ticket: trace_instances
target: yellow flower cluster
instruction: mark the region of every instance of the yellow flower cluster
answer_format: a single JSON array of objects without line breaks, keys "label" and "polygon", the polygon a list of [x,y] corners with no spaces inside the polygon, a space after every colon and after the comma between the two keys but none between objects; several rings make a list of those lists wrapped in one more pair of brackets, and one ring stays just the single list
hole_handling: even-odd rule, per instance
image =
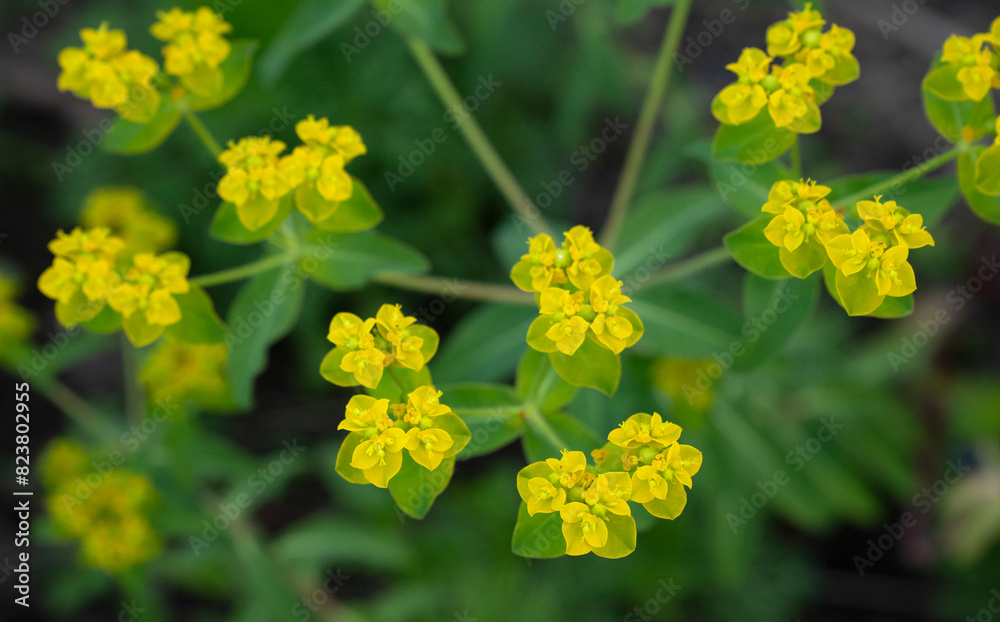
[{"label": "yellow flower cluster", "polygon": [[351,197],[354,182],[344,168],[352,159],[367,152],[359,134],[351,126],[331,126],[326,118],[316,119],[310,115],[296,124],[296,132],[303,144],[295,148],[290,155],[280,156],[286,147],[285,143],[266,137],[247,137],[228,144],[229,148],[220,155],[219,161],[227,167],[227,174],[219,181],[218,192],[223,199],[235,205],[240,222],[248,229],[255,230],[270,222],[278,213],[281,200],[294,190],[297,208],[313,222],[319,222],[333,215],[340,202]]},{"label": "yellow flower cluster", "polygon": [[30,313],[15,302],[15,298],[18,293],[18,283],[12,279],[0,273],[0,364],[12,363],[18,350],[30,337],[35,327],[35,320]]},{"label": "yellow flower cluster", "polygon": [[125,248],[125,241],[112,235],[106,226],[85,230],[78,227],[69,234],[59,231],[48,247],[55,256],[53,264],[38,279],[39,291],[56,301],[56,316],[63,325],[70,326],[93,318],[108,305],[122,316],[124,331],[136,346],[149,344],[161,335],[165,327],[181,320],[181,310],[173,295],[189,292],[187,277],[190,262],[186,255],[172,251],[158,256],[151,253],[138,253],[116,265],[116,258]]},{"label": "yellow flower cluster", "polygon": [[992,89],[1000,89],[1000,16],[992,24],[990,32],[976,34],[970,38],[953,35],[945,42],[940,59],[945,65],[941,78],[947,77],[961,84],[961,93],[956,89],[945,99],[982,101]]},{"label": "yellow flower cluster", "polygon": [[[856,38],[850,30],[834,25],[826,32],[821,32],[826,20],[807,3],[803,11],[790,13],[787,20],[771,25],[766,33],[767,52],[754,48],[746,48],[736,62],[725,67],[737,75],[737,81],[724,88],[712,102],[712,112],[722,124],[741,125],[754,119],[766,108],[775,125],[799,133],[812,133],[819,130],[821,123],[819,106],[829,95],[828,89],[855,81],[860,73],[858,62],[852,53]],[[782,65],[771,63],[777,57],[784,57]]]},{"label": "yellow flower cluster", "polygon": [[685,486],[689,488],[702,463],[702,453],[690,446],[677,444],[682,428],[672,423],[663,421],[658,414],[637,413],[608,434],[608,445],[592,452],[596,465],[588,466],[583,451],[564,451],[560,459],[550,459],[528,465],[517,474],[517,488],[530,517],[540,513],[559,513],[568,555],[581,555],[592,552],[601,557],[616,558],[628,555],[635,547],[636,529],[629,502],[640,503],[655,517],[675,519],[685,507],[687,498]]},{"label": "yellow flower cluster", "polygon": [[146,362],[140,374],[140,381],[146,389],[150,400],[154,401],[171,399],[180,402],[189,402],[208,409],[226,409],[230,402],[229,386],[225,373],[225,367],[228,357],[228,349],[225,344],[193,344],[176,341],[166,341],[156,349]]},{"label": "yellow flower cluster", "polygon": [[148,519],[156,497],[152,483],[145,477],[129,470],[118,468],[101,473],[90,468],[89,456],[83,447],[72,441],[61,439],[53,442],[42,457],[41,469],[43,480],[48,490],[47,503],[56,532],[60,535],[81,540],[81,559],[87,565],[113,573],[123,572],[154,557],[162,548],[161,540]]},{"label": "yellow flower cluster", "polygon": [[590,230],[582,226],[576,226],[564,233],[563,245],[559,249],[548,234],[540,234],[529,240],[529,250],[511,270],[511,279],[520,289],[536,293],[540,315],[532,324],[527,336],[527,343],[540,352],[559,352],[572,356],[588,337],[600,346],[617,354],[636,343],[643,333],[642,323],[634,312],[623,306],[632,300],[621,293],[622,283],[610,275],[614,261],[612,254],[596,243]]},{"label": "yellow flower cluster", "polygon": [[811,181],[801,180],[797,182],[783,181],[775,183],[770,190],[768,200],[762,208],[763,212],[775,215],[764,232],[768,240],[780,249],[779,256],[782,264],[794,277],[803,278],[823,267],[826,261],[826,244],[833,238],[849,231],[842,214],[834,209],[825,197],[830,193],[830,188]]},{"label": "yellow flower cluster", "polygon": [[321,366],[321,374],[329,381],[340,386],[355,386],[359,384],[373,390],[380,384],[385,367],[396,367],[420,372],[437,351],[439,340],[437,333],[427,326],[415,324],[416,318],[404,315],[399,305],[384,304],[374,317],[363,320],[355,314],[345,312],[339,313],[331,320],[328,338],[336,347],[327,354]]},{"label": "yellow flower cluster", "polygon": [[85,47],[63,49],[58,56],[58,62],[62,70],[58,80],[58,86],[61,91],[70,91],[82,98],[89,99],[95,107],[114,109],[125,119],[138,122],[147,122],[156,114],[160,103],[160,94],[152,84],[152,80],[159,70],[157,63],[152,59],[136,51],[126,50],[126,36],[122,30],[109,30],[107,23],[102,23],[98,29],[83,29],[80,34]]},{"label": "yellow flower cluster", "polygon": [[199,7],[195,12],[187,12],[175,7],[167,12],[157,12],[158,21],[149,29],[152,35],[167,44],[162,49],[165,71],[179,78],[182,85],[197,95],[210,96],[220,91],[223,85],[223,75],[218,66],[230,55],[230,43],[223,37],[233,29],[221,16],[207,7]]},{"label": "yellow flower cluster", "polygon": [[139,189],[134,187],[99,187],[86,197],[80,219],[81,224],[84,228],[107,227],[113,235],[122,239],[126,245],[121,255],[126,256],[141,252],[160,252],[174,245],[177,239],[177,231],[173,221],[159,214],[151,208],[147,199]]},{"label": "yellow flower cluster", "polygon": [[440,403],[441,392],[429,384],[417,388],[408,394],[406,403],[390,404],[389,400],[356,394],[347,404],[344,420],[337,427],[350,432],[340,449],[338,464],[348,458],[350,466],[362,475],[355,483],[367,482],[384,489],[403,466],[404,448],[414,462],[431,471],[436,470],[443,460],[456,456],[470,440],[470,433],[464,422],[445,405]]}]

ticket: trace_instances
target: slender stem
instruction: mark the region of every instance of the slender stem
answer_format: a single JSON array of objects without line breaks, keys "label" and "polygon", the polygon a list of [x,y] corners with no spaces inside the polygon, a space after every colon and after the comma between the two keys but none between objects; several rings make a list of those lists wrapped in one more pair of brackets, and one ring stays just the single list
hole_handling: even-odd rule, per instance
[{"label": "slender stem", "polygon": [[701,253],[690,258],[670,265],[654,275],[647,281],[641,285],[639,289],[644,289],[654,285],[686,277],[711,267],[725,263],[732,258],[729,252],[725,247],[721,246]]},{"label": "slender stem", "polygon": [[802,169],[799,137],[797,135],[791,147],[791,169],[793,180],[799,180],[802,176]]},{"label": "slender stem", "polygon": [[119,429],[99,412],[90,406],[87,402],[65,385],[55,380],[46,383],[41,387],[41,391],[53,404],[78,425],[86,430],[99,439],[117,436]]},{"label": "slender stem", "polygon": [[[475,154],[514,211],[536,232],[547,232],[549,228],[540,212],[507,167],[488,138],[471,115],[455,116],[455,122]],[[463,110],[463,101],[430,47],[421,40],[408,37],[407,42],[415,59],[436,92],[448,110]]]},{"label": "slender stem", "polygon": [[406,290],[443,296],[447,294],[455,297],[476,300],[525,305],[535,305],[535,300],[532,294],[507,285],[477,282],[433,276],[422,276],[398,272],[379,272],[374,275],[373,280],[382,284]]},{"label": "slender stem", "polygon": [[213,136],[194,111],[186,110],[184,116],[186,121],[207,149],[212,154],[213,158],[217,160],[223,150],[218,142]]},{"label": "slender stem", "polygon": [[673,57],[679,47],[687,20],[692,0],[678,0],[675,5],[657,59],[647,93],[640,112],[637,128],[627,153],[624,165],[601,236],[603,245],[610,248],[614,246],[632,199],[650,144],[653,130],[660,112],[669,82],[673,63]]},{"label": "slender stem", "polygon": [[126,419],[131,424],[138,424],[143,414],[145,399],[144,392],[139,382],[138,373],[138,362],[135,348],[123,333],[122,338],[122,361]]},{"label": "slender stem", "polygon": [[942,166],[955,158],[966,149],[966,144],[960,143],[935,157],[915,167],[906,170],[888,179],[833,202],[841,206],[852,209],[858,201],[869,199],[886,191],[905,184],[924,175],[925,174]]},{"label": "slender stem", "polygon": [[546,438],[557,450],[568,449],[569,445],[565,442],[545,419],[538,407],[533,404],[528,404],[525,410],[526,414],[525,420],[528,425],[532,427],[540,434]]},{"label": "slender stem", "polygon": [[200,276],[190,279],[189,283],[203,287],[214,286],[240,280],[274,268],[295,260],[295,256],[290,254],[276,254],[251,263],[218,272]]}]

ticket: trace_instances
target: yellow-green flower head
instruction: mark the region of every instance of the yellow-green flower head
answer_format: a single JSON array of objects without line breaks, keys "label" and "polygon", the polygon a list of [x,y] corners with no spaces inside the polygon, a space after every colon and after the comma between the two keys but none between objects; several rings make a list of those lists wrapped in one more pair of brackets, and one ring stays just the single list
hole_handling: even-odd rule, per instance
[{"label": "yellow-green flower head", "polygon": [[961,84],[968,99],[976,101],[980,101],[985,97],[992,87],[997,86],[1000,81],[1000,76],[993,65],[993,55],[990,50],[983,47],[990,35],[979,34],[970,38],[953,35],[944,43],[941,61],[953,67],[958,68],[957,79]]},{"label": "yellow-green flower head", "polygon": [[597,278],[610,273],[613,266],[614,259],[611,253],[595,242],[591,230],[582,226],[576,226],[564,233],[564,240],[560,249],[556,247],[551,237],[546,234],[540,234],[528,240],[529,250],[511,270],[511,280],[523,291],[540,292],[551,286],[560,287],[570,284],[576,289],[587,290]]},{"label": "yellow-green flower head", "polygon": [[517,478],[517,486],[519,493],[527,508],[529,515],[558,512],[568,499],[569,492],[573,490],[575,498],[581,499],[583,490],[579,487],[593,475],[586,472],[586,458],[582,451],[564,451],[559,459],[552,458],[528,465],[519,472]]},{"label": "yellow-green flower head", "polygon": [[77,441],[64,437],[55,439],[45,448],[40,461],[40,472],[43,483],[48,487],[52,487],[69,482],[86,473],[90,466],[90,460],[86,449]]},{"label": "yellow-green flower head", "polygon": [[895,240],[895,245],[905,245],[910,249],[914,249],[929,245],[933,247],[934,241],[930,233],[924,228],[922,216],[918,214],[911,214],[894,201],[889,201],[883,204],[880,196],[876,196],[874,201],[860,201],[857,205],[858,214],[869,228],[883,234],[891,234]]},{"label": "yellow-green flower head", "polygon": [[799,12],[790,12],[787,20],[773,24],[768,28],[766,36],[768,55],[788,57],[798,51],[804,46],[816,45],[820,37],[820,30],[825,22],[818,10],[812,10],[812,3],[806,3],[804,10]]},{"label": "yellow-green flower head", "polygon": [[114,574],[124,572],[155,557],[162,550],[162,540],[147,520],[135,517],[127,517],[114,524],[101,524],[94,526],[90,532],[82,536],[81,559],[87,565]]},{"label": "yellow-green flower head", "polygon": [[389,399],[378,399],[365,395],[355,395],[350,400],[345,410],[345,419],[338,424],[338,429],[362,433],[368,436],[384,431],[394,424],[388,414],[389,404]]},{"label": "yellow-green flower head", "polygon": [[171,220],[155,212],[150,206],[145,196],[138,188],[126,186],[120,187],[106,186],[94,190],[86,197],[80,219],[83,226],[88,228],[103,227],[110,229],[111,233],[124,241],[125,245],[123,255],[130,255],[140,252],[161,252],[173,246],[177,239],[177,228]]},{"label": "yellow-green flower head", "polygon": [[586,458],[582,451],[564,451],[559,459],[551,458],[547,459],[544,464],[550,469],[551,473],[548,478],[552,483],[556,483],[565,488],[569,489],[574,487],[581,481],[585,474],[586,470]]},{"label": "yellow-green flower head", "polygon": [[621,293],[622,282],[609,275],[605,275],[595,281],[590,290],[590,305],[595,315],[590,327],[599,343],[618,354],[635,343],[639,335],[633,322],[637,319],[633,313],[621,305],[632,301]]},{"label": "yellow-green flower head", "polygon": [[544,334],[545,338],[551,341],[561,353],[572,356],[583,342],[586,336],[590,323],[578,314],[581,310],[583,303],[583,292],[571,293],[564,289],[550,287],[542,292],[540,298],[540,311],[541,317],[549,317],[549,326]]},{"label": "yellow-green flower head", "polygon": [[386,357],[385,353],[375,347],[372,331],[375,325],[375,318],[363,320],[354,314],[343,312],[338,314],[332,319],[328,336],[328,340],[334,343],[336,347],[334,352],[340,351],[341,359],[338,365],[339,369],[353,375],[356,382],[372,389],[376,388],[382,377]]},{"label": "yellow-green flower head", "polygon": [[223,76],[219,66],[229,55],[231,50],[230,44],[223,36],[232,30],[231,25],[224,21],[220,15],[206,7],[199,7],[195,12],[186,12],[174,6],[169,12],[157,12],[158,21],[150,29],[151,34],[158,39],[167,43],[162,50],[165,61],[165,71],[180,78],[183,85],[197,95],[210,96],[222,89]]},{"label": "yellow-green flower head", "polygon": [[806,64],[812,76],[826,83],[836,86],[846,84],[859,78],[860,72],[858,61],[851,53],[855,44],[855,35],[851,30],[832,25],[830,30],[822,35],[816,47],[808,47],[803,49],[796,55],[796,59]]},{"label": "yellow-green flower head", "polygon": [[387,487],[389,480],[398,473],[402,465],[402,452],[405,448],[408,440],[407,433],[398,427],[389,427],[368,436],[357,446],[352,455],[351,466],[362,471],[369,482],[381,488]]},{"label": "yellow-green flower head", "polygon": [[769,192],[768,200],[762,208],[763,213],[782,214],[788,206],[794,206],[804,209],[827,196],[832,191],[829,187],[821,185],[811,180],[787,181],[775,182]]},{"label": "yellow-green flower head", "polygon": [[296,133],[306,146],[315,147],[323,147],[342,156],[346,164],[358,156],[367,153],[367,149],[359,133],[352,126],[330,126],[327,118],[315,119],[314,115],[308,115],[306,119],[299,121],[296,125]]},{"label": "yellow-green flower head", "polygon": [[146,389],[150,400],[171,399],[181,402],[190,402],[207,409],[225,409],[229,403],[229,386],[225,371],[229,348],[224,343],[206,344],[197,344],[175,341],[166,341],[156,349],[146,362],[140,374],[140,381]]},{"label": "yellow-green flower head", "polygon": [[[603,275],[609,274],[613,263],[613,258],[609,252],[595,242],[592,232],[588,228],[578,225],[563,234],[565,238],[563,247],[570,257],[570,263],[565,269],[566,275],[572,285],[582,290],[589,289],[596,279]],[[557,252],[557,264],[560,259]]]},{"label": "yellow-green flower head", "polygon": [[672,422],[664,421],[658,413],[651,415],[644,413],[638,413],[633,415],[609,433],[608,440],[613,444],[628,450],[646,447],[657,449],[664,448],[676,442],[682,431],[680,427]]},{"label": "yellow-green flower head", "polygon": [[831,261],[844,276],[859,274],[863,277],[874,281],[877,288],[877,295],[899,297],[908,295],[916,289],[914,271],[907,261],[909,248],[904,244],[889,247],[885,241],[871,239],[867,230],[863,227],[858,229],[853,234],[837,236],[826,245]]},{"label": "yellow-green flower head", "polygon": [[774,218],[764,230],[765,235],[772,244],[791,252],[796,251],[802,244],[814,241],[822,247],[832,238],[849,231],[841,215],[832,208],[828,201],[822,200],[817,203],[808,205],[804,210],[798,207],[787,206],[784,212]]},{"label": "yellow-green flower head", "polygon": [[190,288],[187,278],[191,260],[185,255],[177,252],[169,252],[158,256],[150,253],[138,253],[132,259],[132,264],[119,284],[113,288],[108,302],[112,308],[123,315],[123,327],[130,340],[137,346],[149,344],[162,334],[165,327],[180,322],[183,313],[173,295],[187,293]]},{"label": "yellow-green flower head", "polygon": [[826,260],[825,244],[838,235],[849,233],[841,212],[834,209],[824,197],[829,194],[830,188],[810,180],[797,182],[781,181],[774,184],[770,190],[768,200],[762,207],[762,212],[776,214],[764,231],[765,237],[779,249],[779,258],[783,266],[795,277],[804,278],[822,267]]},{"label": "yellow-green flower head", "polygon": [[452,412],[448,406],[440,403],[441,392],[429,384],[418,388],[409,394],[404,413],[404,421],[410,425],[421,428],[433,427],[433,420],[438,417]]},{"label": "yellow-green flower head", "polygon": [[15,298],[18,293],[17,281],[0,274],[0,361],[12,360],[19,348],[23,346],[30,337],[35,328],[35,319],[27,310],[15,303]]},{"label": "yellow-green flower head", "polygon": [[562,532],[567,544],[566,553],[570,555],[581,555],[591,552],[600,554],[609,544],[609,524],[613,516],[626,517],[634,531],[634,522],[631,518],[630,508],[627,502],[631,495],[631,486],[629,477],[626,473],[613,472],[599,475],[583,494],[583,501],[566,503],[559,510],[563,523]]},{"label": "yellow-green flower head", "polygon": [[95,107],[116,110],[123,118],[142,123],[150,120],[159,108],[160,95],[150,82],[159,70],[157,63],[152,59],[136,51],[126,51],[126,35],[120,30],[109,30],[107,23],[102,23],[98,29],[83,29],[80,34],[84,44],[83,48],[65,48],[59,53],[58,62],[62,70],[58,80],[58,86],[61,91],[70,91],[82,98],[89,99]]},{"label": "yellow-green flower head", "polygon": [[52,266],[45,270],[38,280],[38,288],[46,296],[56,301],[56,317],[64,326],[71,326],[96,316],[103,308],[119,279],[114,270],[116,256],[124,249],[125,245],[122,239],[112,236],[108,228],[102,227],[86,230],[77,227],[69,235],[60,230],[57,234],[57,238],[49,243],[49,249],[55,256]]},{"label": "yellow-green flower head", "polygon": [[438,340],[436,332],[429,327],[415,324],[417,318],[403,314],[400,305],[383,304],[375,317],[379,333],[391,347],[387,353],[386,364],[394,363],[398,366],[417,371],[421,370],[436,351]]},{"label": "yellow-green flower head", "polygon": [[768,109],[776,127],[787,127],[796,133],[813,133],[820,128],[820,115],[814,89],[808,84],[812,76],[806,65],[797,62],[784,67],[772,66],[772,76],[777,79],[778,88],[768,95]]},{"label": "yellow-green flower head", "polygon": [[665,450],[657,454],[649,463],[638,467],[631,478],[632,490],[631,500],[642,504],[651,514],[660,518],[671,519],[676,518],[686,506],[687,496],[685,487],[690,488],[693,483],[692,478],[699,470],[703,460],[701,452],[690,446],[675,443]]},{"label": "yellow-green flower head", "polygon": [[353,180],[345,170],[346,164],[359,155],[366,153],[366,148],[359,134],[350,126],[330,126],[326,118],[316,119],[311,115],[296,124],[296,132],[304,145],[295,148],[291,155],[286,158],[291,184],[296,187],[296,205],[312,222],[319,222],[333,215],[340,202],[350,198],[353,192]]},{"label": "yellow-green flower head", "polygon": [[722,124],[739,125],[754,119],[768,103],[767,94],[761,83],[768,75],[772,58],[757,48],[745,48],[736,63],[727,64],[726,68],[738,75],[738,81],[725,87],[714,99],[712,105],[713,114]]},{"label": "yellow-green flower head", "polygon": [[279,159],[278,155],[284,150],[286,145],[267,136],[242,138],[237,142],[229,141],[228,149],[219,156],[219,161],[227,167],[227,172],[218,185],[218,193],[225,200],[235,205],[240,222],[249,229],[256,230],[271,221],[278,212],[280,200],[292,190],[294,176],[289,170],[293,167],[288,159]]}]

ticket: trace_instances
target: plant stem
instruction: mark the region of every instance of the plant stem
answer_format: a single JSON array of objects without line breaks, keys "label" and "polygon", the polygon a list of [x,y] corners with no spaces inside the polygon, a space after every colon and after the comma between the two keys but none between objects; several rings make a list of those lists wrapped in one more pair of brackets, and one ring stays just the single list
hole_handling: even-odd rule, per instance
[{"label": "plant stem", "polygon": [[685,260],[672,264],[655,274],[647,281],[640,285],[639,289],[644,289],[654,285],[679,279],[699,272],[703,270],[729,261],[731,256],[725,247],[720,246],[701,253]]},{"label": "plant stem", "polygon": [[459,298],[474,300],[534,306],[535,300],[532,294],[507,285],[469,281],[435,276],[423,276],[400,272],[385,271],[374,274],[373,281],[381,284],[406,290],[443,296],[447,294]]},{"label": "plant stem", "polygon": [[799,136],[796,136],[791,148],[791,170],[793,179],[798,180],[802,178],[802,169]]},{"label": "plant stem", "polygon": [[194,111],[189,110],[185,110],[184,114],[185,120],[212,155],[213,159],[217,160],[223,150],[218,142],[213,136]]},{"label": "plant stem", "polygon": [[122,334],[122,357],[126,420],[133,425],[139,423],[144,409],[145,396],[138,377],[138,363],[135,348],[124,334]]},{"label": "plant stem", "polygon": [[679,47],[687,20],[692,0],[678,0],[673,9],[667,29],[665,33],[646,96],[641,109],[636,131],[628,150],[623,168],[601,236],[603,245],[613,249],[632,200],[641,170],[648,151],[655,125],[661,109],[670,78],[674,55]]},{"label": "plant stem", "polygon": [[[465,138],[487,172],[515,212],[536,232],[547,232],[549,228],[540,212],[514,177],[472,115],[466,115],[462,118],[456,117],[455,122]],[[430,47],[420,39],[408,38],[407,43],[416,61],[441,100],[448,110],[463,109],[463,101]]]},{"label": "plant stem", "polygon": [[546,420],[536,405],[532,404],[528,404],[525,410],[526,414],[525,420],[528,425],[533,427],[536,431],[547,439],[557,450],[557,451],[570,448],[565,442],[551,426]]},{"label": "plant stem", "polygon": [[920,177],[927,173],[942,166],[955,158],[966,149],[966,145],[961,143],[935,157],[915,167],[906,170],[888,179],[833,202],[839,205],[852,210],[857,202],[863,200],[868,200],[877,195],[896,186],[902,185]]},{"label": "plant stem", "polygon": [[285,253],[270,256],[254,262],[233,268],[189,279],[190,284],[206,287],[223,284],[243,279],[274,268],[295,260],[296,256]]},{"label": "plant stem", "polygon": [[93,408],[83,399],[65,385],[55,380],[46,383],[41,387],[41,391],[49,400],[75,423],[89,432],[97,439],[104,439],[118,435],[119,429],[99,412]]}]

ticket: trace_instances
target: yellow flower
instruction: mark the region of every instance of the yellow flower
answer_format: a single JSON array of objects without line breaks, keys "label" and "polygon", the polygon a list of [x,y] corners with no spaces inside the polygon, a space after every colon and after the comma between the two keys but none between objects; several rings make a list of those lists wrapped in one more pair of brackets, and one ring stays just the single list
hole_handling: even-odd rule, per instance
[{"label": "yellow flower", "polygon": [[786,127],[798,133],[811,133],[817,131],[820,125],[820,115],[813,88],[809,84],[811,77],[809,70],[804,64],[796,63],[784,67],[772,66],[772,74],[777,80],[779,88],[769,94],[768,108],[776,127]]},{"label": "yellow flower", "polygon": [[540,298],[540,315],[549,316],[554,320],[545,333],[545,337],[555,344],[556,348],[561,352],[567,355],[572,356],[584,341],[590,324],[578,314],[583,303],[583,292],[578,292],[571,294],[567,290],[551,287],[543,291]]},{"label": "yellow flower", "polygon": [[563,488],[570,489],[577,485],[581,480],[585,474],[586,466],[586,458],[582,451],[563,451],[560,459],[550,458],[544,462],[555,476],[553,483],[559,483]]},{"label": "yellow flower", "polygon": [[790,12],[787,20],[772,25],[768,29],[766,36],[769,56],[790,56],[805,45],[814,45],[819,38],[819,30],[825,22],[819,12],[812,9],[812,3],[806,3],[804,10],[800,12]]},{"label": "yellow flower", "polygon": [[158,22],[151,27],[150,32],[156,38],[167,43],[162,50],[165,60],[165,71],[180,78],[182,84],[197,95],[211,96],[220,91],[223,85],[223,75],[218,66],[230,55],[231,48],[224,36],[233,29],[222,17],[207,7],[200,7],[194,12],[185,12],[175,6],[168,12],[157,12]]},{"label": "yellow flower", "polygon": [[780,181],[775,183],[770,190],[768,200],[762,208],[763,212],[782,215],[786,208],[793,205],[800,208],[804,208],[815,203],[828,195],[832,191],[829,187],[821,185],[811,180],[789,181]]},{"label": "yellow flower", "polygon": [[382,488],[387,487],[389,481],[400,469],[402,465],[402,451],[406,446],[408,438],[406,432],[396,427],[390,427],[368,437],[357,446],[352,455],[351,466],[363,471],[365,477],[373,484]]},{"label": "yellow flower", "polygon": [[586,227],[578,225],[564,233],[564,248],[569,254],[570,262],[565,271],[570,282],[576,287],[582,290],[588,289],[599,276],[610,273],[609,252],[595,242],[591,231]]},{"label": "yellow flower", "polygon": [[629,344],[628,339],[632,336],[634,329],[629,319],[618,314],[622,309],[621,305],[632,300],[621,294],[622,282],[609,275],[605,275],[594,282],[590,292],[590,305],[596,315],[590,326],[600,343],[618,354]]},{"label": "yellow flower", "polygon": [[855,35],[851,30],[832,25],[830,30],[821,36],[818,46],[800,51],[796,58],[806,64],[813,77],[833,85],[842,85],[857,79],[859,73],[858,62],[851,53],[855,44]]},{"label": "yellow flower", "polygon": [[444,458],[445,452],[452,448],[454,441],[447,431],[439,428],[412,428],[407,433],[407,442],[406,447],[414,461],[430,470],[436,469]]},{"label": "yellow flower", "polygon": [[908,250],[905,244],[890,247],[884,242],[871,239],[864,228],[860,228],[852,234],[839,236],[828,243],[827,248],[831,261],[846,277],[860,273],[867,279],[873,279],[877,288],[877,295],[898,297],[908,295],[916,289],[914,272],[907,261]]},{"label": "yellow flower", "polygon": [[138,253],[132,259],[132,265],[126,272],[121,282],[113,288],[108,302],[112,308],[122,314],[124,331],[134,345],[141,346],[150,343],[160,336],[166,326],[175,324],[181,320],[182,314],[174,295],[186,293],[191,289],[187,277],[191,262],[183,253],[169,252],[158,256],[150,253]]},{"label": "yellow flower", "polygon": [[80,219],[83,227],[107,227],[112,234],[121,238],[125,244],[124,254],[130,255],[139,252],[160,252],[173,246],[177,238],[176,226],[171,220],[155,212],[150,206],[144,195],[138,188],[106,186],[96,189],[86,197]]},{"label": "yellow flower", "polygon": [[345,410],[345,419],[339,424],[337,429],[343,429],[352,432],[358,432],[367,434],[380,432],[392,427],[393,421],[388,417],[389,399],[378,399],[364,395],[355,395],[350,399]]},{"label": "yellow flower", "polygon": [[767,93],[760,83],[767,77],[772,59],[761,50],[756,48],[745,48],[736,63],[729,63],[725,68],[737,74],[738,81],[725,87],[716,97],[712,105],[712,112],[721,123],[732,125],[740,125],[755,118],[768,103]]},{"label": "yellow flower", "polygon": [[268,136],[260,137],[252,136],[243,138],[237,142],[229,141],[228,149],[219,156],[219,161],[227,167],[227,172],[218,185],[218,194],[225,200],[235,205],[240,222],[248,229],[257,230],[272,220],[278,212],[280,200],[292,190],[294,178],[292,161],[277,156],[286,148],[282,141],[272,141]]},{"label": "yellow flower", "polygon": [[[381,334],[392,346],[392,361],[403,367],[417,371],[423,368],[425,361],[421,349],[424,345],[424,339],[411,333],[409,327],[416,322],[416,317],[406,316],[402,313],[400,305],[394,305],[384,304],[379,310],[376,316],[376,324]],[[421,327],[429,331],[426,327]]]},{"label": "yellow flower", "polygon": [[533,516],[537,513],[547,513],[558,512],[566,502],[566,488],[557,487],[547,479],[540,477],[535,477],[528,480],[528,489],[531,496],[526,501],[527,509],[529,516]]},{"label": "yellow flower", "polygon": [[358,383],[371,389],[376,388],[381,380],[385,364],[385,354],[380,350],[374,347],[362,347],[356,350],[349,352],[343,357],[340,367],[343,371],[353,374]]},{"label": "yellow flower", "polygon": [[225,372],[225,368],[228,357],[228,348],[224,343],[208,344],[195,344],[176,341],[165,341],[147,360],[140,374],[140,381],[146,389],[150,400],[170,399],[182,402],[191,402],[201,407],[211,409],[225,409],[229,403],[229,387]]},{"label": "yellow flower", "polygon": [[111,235],[109,229],[102,227],[86,230],[77,227],[69,234],[59,231],[56,239],[49,243],[49,249],[55,256],[53,263],[38,279],[38,288],[46,296],[56,301],[56,317],[67,327],[94,317],[103,309],[113,289],[118,284],[118,277],[114,270],[115,258],[125,246],[122,240]]},{"label": "yellow flower", "polygon": [[677,441],[681,433],[681,429],[678,425],[663,420],[659,414],[654,412],[652,416],[646,413],[638,413],[633,415],[609,433],[608,440],[612,443],[625,449],[638,449],[643,447],[662,448],[666,447]]},{"label": "yellow flower", "polygon": [[296,124],[296,132],[305,145],[295,148],[291,155],[287,157],[291,185],[296,186],[296,205],[312,222],[319,222],[333,215],[340,202],[349,199],[353,192],[353,180],[344,168],[348,162],[359,155],[366,153],[366,148],[359,134],[350,126],[330,126],[326,118],[316,119],[311,115]]},{"label": "yellow flower", "polygon": [[430,385],[420,386],[409,394],[403,417],[404,421],[413,426],[425,429],[432,426],[435,418],[452,412],[450,408],[439,401],[442,393]]},{"label": "yellow flower", "polygon": [[563,521],[562,532],[567,544],[566,551],[567,555],[582,555],[606,547],[609,540],[608,515],[631,516],[630,508],[627,502],[631,495],[631,486],[629,476],[624,473],[613,472],[599,475],[582,495],[583,501],[567,503],[560,508],[560,516]]},{"label": "yellow flower", "polygon": [[991,51],[983,47],[988,35],[976,35],[970,38],[953,35],[944,44],[941,58],[943,62],[958,68],[957,79],[961,83],[967,97],[972,100],[980,101],[984,98],[996,81],[1000,78],[992,64],[993,57]]},{"label": "yellow flower", "polygon": [[84,475],[90,466],[90,460],[84,447],[78,441],[63,437],[52,440],[42,454],[40,463],[41,479],[46,486],[51,487],[63,482],[73,482],[79,475]]},{"label": "yellow flower", "polygon": [[860,201],[857,205],[858,214],[872,230],[886,234],[891,233],[895,240],[897,245],[904,245],[911,249],[915,249],[928,245],[934,246],[934,241],[930,233],[924,228],[922,216],[918,214],[911,214],[892,200],[881,204],[881,196],[876,196],[874,201]]},{"label": "yellow flower", "polygon": [[[553,284],[560,285],[568,282],[562,267],[556,265],[557,251],[553,240],[548,234],[539,234],[528,240],[529,250],[511,270],[511,279],[521,290],[540,292]],[[562,254],[563,262],[565,264],[565,254]]]},{"label": "yellow flower", "polygon": [[640,466],[632,476],[632,501],[646,504],[654,499],[667,500],[671,486],[681,486],[692,487],[692,476],[698,472],[702,463],[702,453],[691,446],[676,443],[655,456],[649,465]]},{"label": "yellow flower", "polygon": [[99,108],[115,109],[123,118],[142,123],[152,119],[159,107],[160,94],[150,83],[159,70],[157,63],[152,59],[136,51],[126,51],[126,36],[122,30],[108,30],[108,23],[102,23],[98,29],[83,29],[80,34],[84,48],[66,48],[59,53],[58,62],[62,70],[58,80],[58,88],[63,91],[70,91],[82,98],[90,99],[93,105]]},{"label": "yellow flower", "polygon": [[17,282],[0,274],[0,362],[10,362],[14,360],[19,350],[30,337],[35,327],[35,320],[31,313],[15,303],[14,299],[18,292]]}]

